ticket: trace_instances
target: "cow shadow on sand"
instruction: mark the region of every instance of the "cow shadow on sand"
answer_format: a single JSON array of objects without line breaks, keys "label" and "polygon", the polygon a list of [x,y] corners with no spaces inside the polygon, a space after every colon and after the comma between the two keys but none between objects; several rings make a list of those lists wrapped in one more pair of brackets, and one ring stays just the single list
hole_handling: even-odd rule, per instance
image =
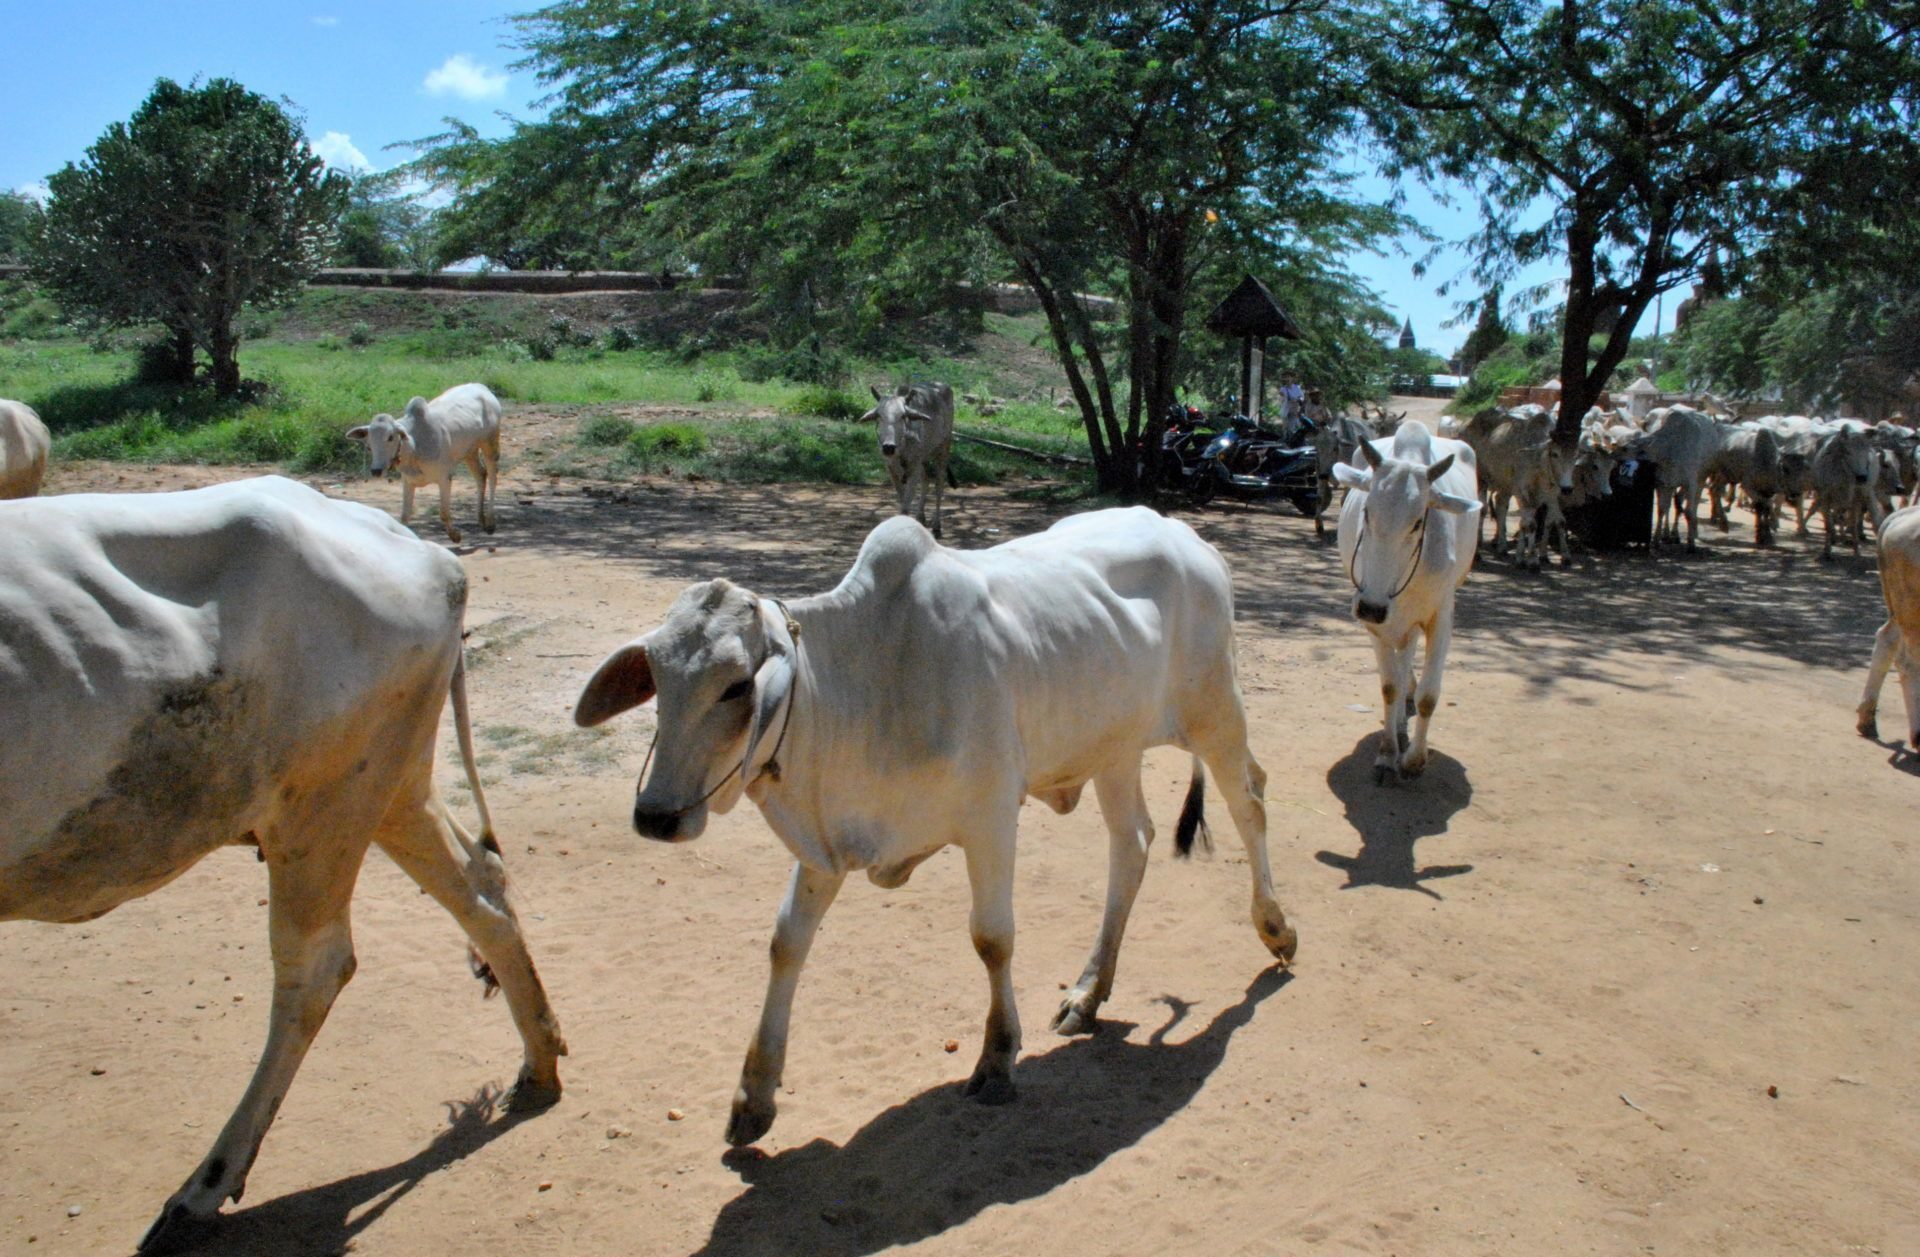
[{"label": "cow shadow on sand", "polygon": [[178,1251],[233,1257],[332,1255],[351,1250],[360,1234],[376,1224],[393,1205],[429,1177],[471,1156],[522,1122],[540,1117],[540,1112],[522,1113],[507,1109],[497,1088],[485,1087],[470,1100],[446,1102],[450,1123],[419,1151],[405,1160],[229,1212],[199,1231],[180,1237]]},{"label": "cow shadow on sand", "polygon": [[1445,833],[1452,817],[1467,806],[1474,792],[1461,762],[1430,749],[1428,766],[1422,777],[1409,781],[1376,785],[1374,767],[1379,734],[1371,732],[1361,738],[1350,754],[1332,766],[1327,775],[1328,786],[1345,807],[1345,817],[1362,840],[1360,852],[1350,856],[1322,850],[1314,858],[1347,874],[1345,889],[1373,885],[1417,891],[1436,899],[1443,898],[1423,882],[1471,873],[1472,864],[1416,866],[1414,847],[1418,839]]},{"label": "cow shadow on sand", "polygon": [[1130,1023],[1102,1022],[1094,1035],[1069,1040],[1045,1053],[1022,1058],[1015,1073],[1020,1098],[1010,1106],[984,1107],[962,1097],[959,1083],[931,1089],[877,1116],[841,1147],[821,1139],[769,1157],[749,1148],[724,1157],[749,1186],[723,1208],[697,1257],[756,1257],[803,1253],[832,1257],[858,1257],[939,1235],[991,1207],[1036,1198],[1088,1172],[1156,1129],[1188,1104],[1223,1059],[1233,1034],[1250,1023],[1260,1003],[1286,986],[1290,976],[1276,967],[1259,974],[1239,1000],[1190,1037],[1172,1044],[1166,1036],[1186,1018],[1189,1005],[1171,996],[1160,997],[1172,1015],[1143,1042],[1132,1041]]}]

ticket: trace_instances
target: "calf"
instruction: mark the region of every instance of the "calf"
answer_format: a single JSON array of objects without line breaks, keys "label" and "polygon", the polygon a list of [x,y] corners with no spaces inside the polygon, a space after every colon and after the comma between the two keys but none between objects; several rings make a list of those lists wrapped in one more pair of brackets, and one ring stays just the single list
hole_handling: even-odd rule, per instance
[{"label": "calf", "polygon": [[411,522],[416,488],[430,483],[439,486],[439,517],[450,540],[458,544],[462,539],[450,516],[451,476],[463,461],[477,480],[480,526],[489,534],[495,531],[494,499],[500,458],[501,403],[484,384],[469,383],[449,389],[430,401],[418,396],[410,399],[400,419],[380,413],[369,424],[349,429],[347,438],[368,445],[371,476],[397,471],[403,479],[402,524]]},{"label": "calf", "polygon": [[51,439],[47,428],[33,409],[21,402],[0,399],[0,499],[16,499],[36,496],[40,490],[48,461]]},{"label": "calf", "polygon": [[[1451,636],[1455,595],[1471,568],[1479,531],[1480,502],[1473,449],[1463,442],[1432,436],[1420,422],[1409,421],[1391,438],[1361,444],[1365,469],[1339,464],[1334,476],[1349,489],[1337,529],[1340,555],[1354,589],[1352,612],[1372,636],[1383,701],[1383,735],[1375,763],[1376,780],[1417,776],[1426,769],[1428,728],[1438,703]],[[1414,634],[1424,636],[1425,660],[1416,684],[1413,669]],[[1409,742],[1408,715],[1415,717]]]},{"label": "calf", "polygon": [[991,1103],[1013,1097],[1012,1069],[1021,1040],[1011,975],[1015,838],[1022,799],[1032,795],[1065,814],[1092,781],[1110,835],[1105,918],[1084,971],[1053,1019],[1062,1034],[1089,1031],[1113,981],[1119,946],[1154,837],[1139,778],[1143,750],[1168,743],[1193,753],[1192,776],[1175,848],[1187,852],[1200,828],[1204,771],[1212,771],[1248,853],[1254,926],[1265,946],[1284,963],[1293,958],[1297,939],[1274,896],[1265,839],[1264,772],[1251,755],[1235,669],[1231,575],[1222,557],[1185,525],[1138,507],[1072,516],[1043,533],[974,553],[944,549],[912,519],[894,518],[875,528],[837,589],[787,605],[715,579],[685,590],[659,628],[612,653],[583,688],[574,718],[587,727],[658,696],[657,751],[639,783],[632,819],[641,836],[668,842],[697,838],[709,818],[750,797],[797,862],[773,934],[771,979],[726,1133],[734,1145],[756,1141],[774,1122],[795,985],[817,927],[849,872],[862,870],[880,887],[902,886],[918,864],[949,844],[962,848],[972,891],[972,941],[989,974],[990,1006],[981,1054],[965,1091]]},{"label": "calf", "polygon": [[[546,1104],[560,1093],[556,1058],[566,1050],[506,895],[505,876],[474,764],[461,655],[466,579],[458,561],[371,508],[332,501],[290,480],[266,478],[175,494],[70,496],[0,504],[0,711],[8,713],[0,754],[0,918],[82,923],[164,885],[220,846],[251,845],[266,865],[274,984],[267,1043],[249,1087],[204,1160],[168,1202],[142,1246],[172,1243],[241,1192],[263,1137],[336,996],[355,971],[348,907],[366,848],[375,843],[456,918],[506,998],[526,1051],[515,1103]],[[432,774],[441,713],[450,692],[459,747],[482,825],[476,841],[446,809]]]},{"label": "calf", "polygon": [[889,397],[870,387],[877,405],[862,418],[877,424],[880,450],[899,501],[899,514],[916,516],[926,525],[926,497],[930,486],[934,501],[933,533],[937,538],[942,532],[941,516],[943,492],[950,475],[950,460],[953,440],[954,402],[950,388],[942,383],[907,385]]}]

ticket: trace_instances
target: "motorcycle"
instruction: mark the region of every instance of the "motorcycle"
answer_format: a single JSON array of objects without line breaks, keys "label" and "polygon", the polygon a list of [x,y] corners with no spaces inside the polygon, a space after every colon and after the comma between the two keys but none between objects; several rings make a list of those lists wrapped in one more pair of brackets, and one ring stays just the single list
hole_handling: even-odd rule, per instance
[{"label": "motorcycle", "polygon": [[[1216,434],[1217,425],[1210,425],[1199,408],[1175,402],[1168,407],[1161,438],[1160,472],[1162,485],[1169,490],[1191,492],[1193,484],[1204,466],[1203,453]],[[1144,442],[1136,449],[1137,472],[1143,479],[1146,471]]]},{"label": "motorcycle", "polygon": [[1190,497],[1195,505],[1203,505],[1221,492],[1247,502],[1282,496],[1305,515],[1315,515],[1319,505],[1319,482],[1312,421],[1306,419],[1300,445],[1285,444],[1282,438],[1242,415],[1235,415],[1202,449],[1197,470],[1190,483]]}]

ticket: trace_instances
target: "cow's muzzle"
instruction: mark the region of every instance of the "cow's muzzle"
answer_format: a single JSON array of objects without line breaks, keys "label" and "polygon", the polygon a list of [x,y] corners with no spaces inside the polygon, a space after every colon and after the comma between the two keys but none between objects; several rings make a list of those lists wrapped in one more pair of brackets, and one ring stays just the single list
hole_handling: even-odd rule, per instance
[{"label": "cow's muzzle", "polygon": [[1354,604],[1354,615],[1364,623],[1383,624],[1388,615],[1389,607],[1387,603],[1374,601],[1361,597],[1356,597]]},{"label": "cow's muzzle", "polygon": [[896,444],[890,443],[882,443],[881,450],[883,456],[890,457],[894,456],[897,452],[898,448]]},{"label": "cow's muzzle", "polygon": [[636,832],[641,836],[653,840],[671,843],[683,842],[698,836],[703,826],[687,824],[688,814],[681,811],[654,811],[636,804],[633,814],[633,824]]}]

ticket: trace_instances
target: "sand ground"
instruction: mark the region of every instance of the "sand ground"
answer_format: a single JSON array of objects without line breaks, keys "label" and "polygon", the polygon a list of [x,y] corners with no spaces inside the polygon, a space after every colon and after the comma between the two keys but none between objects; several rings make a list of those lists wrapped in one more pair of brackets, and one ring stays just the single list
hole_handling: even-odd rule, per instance
[{"label": "sand ground", "polygon": [[[963,865],[948,851],[893,893],[852,881],[827,919],[800,988],[780,1119],[758,1153],[729,1155],[719,1135],[765,981],[765,947],[789,862],[749,804],[681,848],[642,842],[625,823],[651,712],[577,732],[567,718],[582,681],[606,651],[653,625],[685,582],[721,574],[768,595],[828,588],[885,510],[884,490],[581,485],[519,474],[502,495],[498,536],[460,548],[472,577],[473,706],[487,787],[531,944],[571,1044],[562,1102],[528,1119],[493,1111],[519,1057],[504,1007],[479,999],[455,924],[375,854],[355,900],[359,975],[341,998],[268,1137],[243,1201],[203,1250],[215,1253],[872,1253],[901,1244],[929,1253],[1797,1254],[1920,1253],[1920,1087],[1914,1076],[1920,944],[1915,764],[1854,733],[1852,712],[1880,607],[1872,555],[1826,563],[1790,530],[1776,551],[1712,531],[1700,556],[1589,558],[1533,578],[1490,562],[1466,586],[1432,768],[1420,782],[1379,788],[1370,774],[1378,686],[1337,565],[1298,515],[1229,504],[1186,515],[1234,564],[1252,747],[1267,769],[1276,880],[1302,941],[1293,974],[1276,975],[1246,919],[1246,865],[1228,832],[1215,856],[1175,864],[1165,850],[1187,765],[1172,751],[1148,757],[1148,799],[1162,828],[1100,1034],[1064,1041],[1045,1027],[1098,928],[1107,842],[1092,799],[1066,818],[1030,803],[1023,815],[1015,973],[1027,1035],[1015,1105],[983,1109],[957,1095],[977,1048],[987,991],[967,936]],[[0,1253],[127,1252],[225,1120],[258,1056],[269,990],[262,869],[238,848],[211,857],[171,887],[82,927],[0,926]],[[950,495],[949,543],[980,547],[1047,524],[1058,510],[1013,488]],[[171,488],[235,473],[68,466],[52,490]],[[325,489],[397,509],[397,485],[320,482]],[[449,755],[440,770],[457,810],[472,812]],[[1904,724],[1893,687],[1883,728]]]}]

